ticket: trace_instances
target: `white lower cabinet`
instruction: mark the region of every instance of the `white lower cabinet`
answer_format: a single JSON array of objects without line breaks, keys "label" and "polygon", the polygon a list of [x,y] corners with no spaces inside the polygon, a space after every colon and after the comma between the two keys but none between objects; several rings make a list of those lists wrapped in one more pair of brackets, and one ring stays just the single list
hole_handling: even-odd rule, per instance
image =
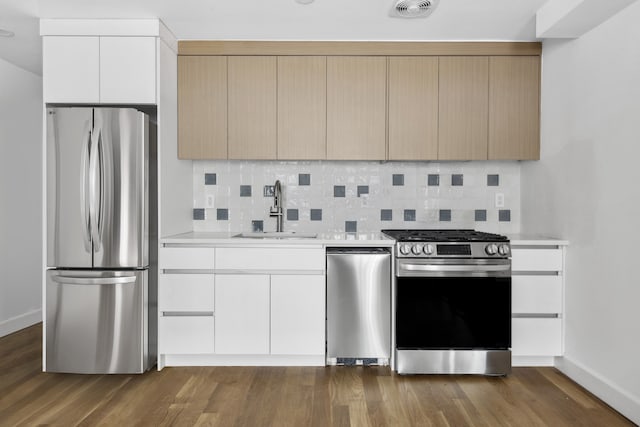
[{"label": "white lower cabinet", "polygon": [[214,352],[214,318],[212,313],[208,315],[189,316],[180,314],[181,315],[173,315],[169,314],[160,317],[159,328],[159,354],[208,354]]},{"label": "white lower cabinet", "polygon": [[269,319],[270,279],[269,275],[249,274],[225,275],[216,275],[215,299],[216,303],[215,346],[217,354],[269,354]]},{"label": "white lower cabinet", "polygon": [[514,366],[545,365],[553,365],[553,357],[563,355],[563,326],[564,246],[544,244],[539,246],[529,244],[521,246],[512,240],[512,351]]},{"label": "white lower cabinet", "polygon": [[271,354],[290,355],[319,355],[325,353],[325,279],[323,275],[272,275],[271,280]]},{"label": "white lower cabinet", "polygon": [[161,248],[159,256],[159,359],[158,366],[213,365],[285,365],[320,366],[325,364],[325,260],[324,249],[320,247],[215,247],[173,245]]}]

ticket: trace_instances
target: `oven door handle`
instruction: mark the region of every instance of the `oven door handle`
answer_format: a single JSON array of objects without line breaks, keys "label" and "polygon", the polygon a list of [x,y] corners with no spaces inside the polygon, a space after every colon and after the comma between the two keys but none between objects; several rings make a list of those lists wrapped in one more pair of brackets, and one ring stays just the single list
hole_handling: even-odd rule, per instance
[{"label": "oven door handle", "polygon": [[441,264],[443,265],[423,264],[406,264],[404,263],[399,265],[400,270],[415,272],[466,272],[470,273],[477,272],[481,273],[486,272],[506,272],[511,270],[511,264],[487,265],[449,265]]}]

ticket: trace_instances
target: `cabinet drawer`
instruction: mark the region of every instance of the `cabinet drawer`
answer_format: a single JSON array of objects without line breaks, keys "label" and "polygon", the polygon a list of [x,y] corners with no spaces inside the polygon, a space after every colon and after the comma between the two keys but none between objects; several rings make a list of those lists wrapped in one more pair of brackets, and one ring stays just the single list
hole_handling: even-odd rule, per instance
[{"label": "cabinet drawer", "polygon": [[562,355],[562,324],[561,319],[517,318],[512,319],[512,356],[558,356]]},{"label": "cabinet drawer", "polygon": [[214,316],[164,316],[160,317],[159,332],[159,353],[164,354],[200,354],[204,353],[209,354],[214,352]]},{"label": "cabinet drawer", "polygon": [[516,276],[512,276],[512,313],[562,313],[562,276]]},{"label": "cabinet drawer", "polygon": [[231,270],[261,270],[265,271],[286,270],[300,271],[307,270],[311,270],[324,271],[325,263],[325,259],[324,250],[320,248],[316,249],[302,248],[304,249],[288,248],[222,248],[216,250],[216,268],[222,270],[226,269]]},{"label": "cabinet drawer", "polygon": [[192,248],[172,247],[170,248],[164,247],[160,249],[159,258],[159,269],[214,269],[214,248]]},{"label": "cabinet drawer", "polygon": [[516,248],[512,248],[512,271],[562,271],[563,265],[562,249],[520,249]]},{"label": "cabinet drawer", "polygon": [[159,294],[158,298],[160,311],[214,311],[214,274],[161,274],[159,277]]}]

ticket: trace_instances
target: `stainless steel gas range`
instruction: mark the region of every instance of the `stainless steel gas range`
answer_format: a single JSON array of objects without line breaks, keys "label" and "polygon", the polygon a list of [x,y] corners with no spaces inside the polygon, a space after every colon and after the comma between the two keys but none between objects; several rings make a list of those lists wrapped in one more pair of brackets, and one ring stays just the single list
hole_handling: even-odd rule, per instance
[{"label": "stainless steel gas range", "polygon": [[395,365],[399,374],[467,374],[506,375],[511,372],[511,253],[508,238],[500,235],[467,230],[381,230],[397,241],[394,249],[395,291]]}]

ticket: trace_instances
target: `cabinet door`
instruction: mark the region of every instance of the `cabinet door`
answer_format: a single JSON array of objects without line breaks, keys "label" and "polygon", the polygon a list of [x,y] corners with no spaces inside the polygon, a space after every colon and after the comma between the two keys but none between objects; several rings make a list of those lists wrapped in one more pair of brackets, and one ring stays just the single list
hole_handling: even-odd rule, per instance
[{"label": "cabinet door", "polygon": [[156,104],[156,37],[100,37],[100,103],[131,104]]},{"label": "cabinet door", "polygon": [[99,37],[69,37],[45,36],[43,40],[43,91],[44,101],[48,103],[99,103],[99,66],[100,62],[99,53]]},{"label": "cabinet door", "polygon": [[214,352],[214,317],[212,316],[161,316],[159,323],[158,349],[160,354],[210,354]]},{"label": "cabinet door", "polygon": [[439,57],[439,160],[487,160],[488,97],[488,57]]},{"label": "cabinet door", "polygon": [[237,56],[228,58],[228,149],[229,159],[275,159],[276,155],[277,103],[276,104],[277,88],[276,58],[264,56]]},{"label": "cabinet door", "polygon": [[491,57],[489,61],[489,159],[507,160],[512,159],[522,160],[539,159],[540,141],[540,58],[536,56],[523,56],[521,57]]},{"label": "cabinet door", "polygon": [[324,275],[272,275],[271,280],[271,354],[298,355],[323,355],[325,351],[325,282]]},{"label": "cabinet door", "polygon": [[269,318],[270,280],[268,275],[216,275],[215,296],[215,345],[216,353],[223,354],[269,354]]},{"label": "cabinet door", "polygon": [[278,100],[277,155],[278,159],[326,159],[326,57],[317,56],[297,57],[278,57]]},{"label": "cabinet door", "polygon": [[395,57],[389,59],[389,160],[433,160],[438,158],[438,57]]},{"label": "cabinet door", "polygon": [[386,160],[386,58],[378,57],[327,57],[327,158],[335,160]]},{"label": "cabinet door", "polygon": [[178,158],[183,159],[227,159],[227,58],[220,56],[178,56]]}]

